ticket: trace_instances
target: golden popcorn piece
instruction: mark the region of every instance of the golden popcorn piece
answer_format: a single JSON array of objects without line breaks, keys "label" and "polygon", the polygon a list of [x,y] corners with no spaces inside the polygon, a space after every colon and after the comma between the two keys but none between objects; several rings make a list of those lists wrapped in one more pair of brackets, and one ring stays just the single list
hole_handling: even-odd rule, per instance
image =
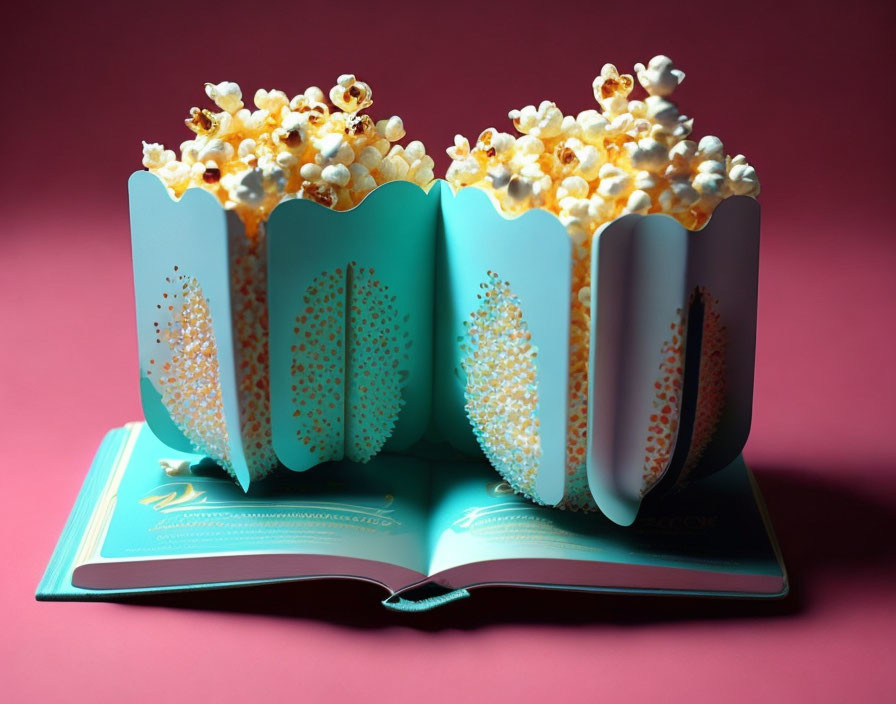
[{"label": "golden popcorn piece", "polygon": [[190,111],[190,117],[185,120],[185,125],[197,134],[202,135],[211,136],[217,131],[220,124],[219,118],[209,110],[193,107]]}]

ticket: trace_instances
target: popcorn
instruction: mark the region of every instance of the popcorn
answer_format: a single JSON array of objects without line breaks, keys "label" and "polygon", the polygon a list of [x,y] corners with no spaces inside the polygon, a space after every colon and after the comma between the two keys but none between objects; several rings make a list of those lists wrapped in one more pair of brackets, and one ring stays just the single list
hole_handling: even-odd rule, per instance
[{"label": "popcorn", "polygon": [[377,132],[387,139],[391,142],[399,141],[406,135],[404,128],[403,123],[400,117],[394,116],[385,121],[378,122],[376,126]]},{"label": "popcorn", "polygon": [[229,113],[234,113],[243,108],[242,93],[239,86],[235,83],[226,81],[217,84],[205,83],[205,91],[208,97],[214,101],[217,107]]},{"label": "popcorn", "polygon": [[261,110],[265,110],[270,114],[277,114],[281,108],[288,106],[290,101],[286,94],[283,91],[273,90],[269,92],[263,89],[258,89],[255,94],[253,101],[257,108]]},{"label": "popcorn", "polygon": [[646,67],[640,63],[635,64],[634,69],[639,82],[651,96],[666,96],[671,94],[674,90],[685,78],[684,72],[674,68],[672,60],[668,57],[663,55],[659,55],[652,58]]},{"label": "popcorn", "polygon": [[592,85],[595,98],[606,114],[611,115],[616,115],[624,112],[628,106],[627,97],[633,88],[634,82],[631,74],[619,74],[617,69],[612,63],[603,65],[599,76],[595,78]]},{"label": "popcorn", "polygon": [[[253,94],[254,111],[244,106],[241,88],[234,82],[207,83],[204,90],[219,111],[193,107],[185,123],[196,135],[180,145],[181,157],[159,144],[143,142],[143,165],[161,178],[173,196],[178,198],[188,187],[202,187],[214,193],[226,208],[235,210],[247,225],[247,234],[252,239],[273,208],[282,200],[302,196],[336,209],[351,208],[378,185],[393,179],[406,179],[423,186],[434,180],[433,162],[420,141],[412,141],[405,147],[396,144],[407,135],[402,119],[396,115],[376,123],[362,111],[372,105],[371,87],[350,74],[343,74],[329,93],[330,104],[324,91],[314,85],[290,99],[284,91],[260,89]],[[494,142],[503,154],[510,151],[515,141],[511,135],[499,135]],[[480,168],[470,169],[470,178],[481,179]]]},{"label": "popcorn", "polygon": [[165,150],[162,144],[154,143],[148,143],[142,141],[143,149],[143,158],[142,162],[144,166],[149,169],[160,169],[167,163],[175,160],[175,153],[171,150]]},{"label": "popcorn", "polygon": [[328,183],[338,186],[346,186],[351,179],[351,173],[347,167],[341,163],[327,166],[321,171],[321,178]]},{"label": "popcorn", "polygon": [[167,459],[158,459],[159,466],[165,471],[167,476],[172,477],[186,476],[191,474],[190,464],[189,460]]},{"label": "popcorn", "polygon": [[[490,192],[503,212],[516,215],[536,206],[554,212],[566,228],[573,245],[570,340],[569,406],[570,430],[567,439],[567,470],[571,486],[586,486],[584,461],[586,433],[581,419],[587,418],[587,378],[590,337],[590,253],[593,234],[602,225],[624,214],[666,213],[690,229],[702,228],[721,199],[734,195],[758,196],[759,184],[755,170],[742,155],[727,157],[720,139],[708,135],[697,142],[690,140],[694,121],[682,114],[670,97],[685,75],[665,56],[656,56],[645,65],[635,64],[636,79],[648,94],[642,98],[629,99],[636,85],[633,75],[621,74],[613,64],[605,64],[591,86],[600,110],[587,109],[574,116],[564,115],[554,102],[546,101],[508,112],[518,137],[490,128],[482,133],[473,148],[465,137],[457,135],[447,151],[452,161],[445,178],[455,187],[475,186]],[[594,508],[590,495],[564,498],[567,507]]]},{"label": "popcorn", "polygon": [[351,74],[343,74],[337,80],[337,85],[330,89],[329,95],[331,102],[345,112],[353,113],[366,108],[372,104],[372,92],[368,84],[356,80],[355,76]]}]

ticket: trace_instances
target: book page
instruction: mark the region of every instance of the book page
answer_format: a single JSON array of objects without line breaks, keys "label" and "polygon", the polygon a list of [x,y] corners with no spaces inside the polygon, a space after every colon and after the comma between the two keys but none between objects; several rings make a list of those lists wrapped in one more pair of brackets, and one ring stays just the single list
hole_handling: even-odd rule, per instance
[{"label": "book page", "polygon": [[186,476],[168,476],[159,465],[160,458],[200,461],[200,457],[170,450],[143,427],[117,492],[115,507],[99,553],[103,560],[153,559],[234,554],[310,554],[379,561],[423,573],[427,566],[425,539],[429,476],[427,464],[410,457],[382,456],[366,464],[329,463],[300,474],[281,469],[245,492],[215,467],[210,471],[195,470]]},{"label": "book page", "polygon": [[[453,464],[433,467],[433,507],[429,537],[430,553],[429,576],[468,565],[463,574],[477,582],[502,581],[501,564],[508,566],[505,580],[547,584],[569,582],[567,571],[593,579],[596,572],[583,563],[590,563],[598,570],[602,564],[715,572],[737,575],[767,575],[780,577],[780,569],[756,504],[746,465],[739,459],[723,471],[654,506],[646,506],[634,526],[620,527],[598,513],[574,513],[534,504],[515,494],[487,464]],[[531,561],[530,575],[521,561]]]}]

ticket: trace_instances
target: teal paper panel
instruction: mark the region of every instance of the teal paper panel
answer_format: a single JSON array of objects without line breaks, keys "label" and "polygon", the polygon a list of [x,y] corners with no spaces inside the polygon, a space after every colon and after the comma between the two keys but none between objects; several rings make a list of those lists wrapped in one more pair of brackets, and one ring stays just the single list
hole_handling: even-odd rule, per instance
[{"label": "teal paper panel", "polygon": [[536,369],[538,402],[537,409],[541,449],[535,485],[539,499],[553,505],[563,498],[565,483],[571,251],[569,236],[557,218],[545,211],[534,210],[512,220],[500,215],[484,191],[474,188],[462,189],[455,195],[447,185],[442,186],[442,222],[437,251],[439,265],[437,286],[435,396],[434,419],[441,436],[459,450],[474,451],[469,422],[465,416],[465,378],[462,363],[466,341],[465,325],[482,304],[483,284],[494,282],[505,283],[517,298],[533,344],[537,348]]},{"label": "teal paper panel", "polygon": [[[680,382],[666,366],[681,367],[671,362],[669,346],[678,330],[673,328],[687,302],[686,278],[687,232],[676,220],[664,215],[638,216],[618,218],[595,234],[592,273],[592,338],[589,380],[589,423],[588,476],[593,495],[602,512],[618,523],[628,525],[635,519],[646,484],[645,454],[658,453],[664,470],[671,455],[674,433],[668,438],[658,437],[656,419],[657,381],[672,376],[666,383],[673,387]],[[670,398],[667,425],[677,425],[677,406]]]},{"label": "teal paper panel", "polygon": [[421,438],[428,424],[432,399],[432,349],[434,252],[441,184],[437,182],[428,193],[408,182],[393,182],[378,188],[352,211],[335,212],[310,201],[296,199],[277,206],[268,222],[271,406],[274,448],[281,461],[293,470],[303,471],[325,460],[346,458],[363,461],[381,449],[400,452]]},{"label": "teal paper panel", "polygon": [[[755,339],[758,258],[759,206],[753,198],[739,197],[723,201],[704,230],[691,232],[666,215],[625,215],[596,232],[592,268],[592,344],[590,349],[588,475],[593,496],[604,514],[623,526],[633,523],[644,495],[656,488],[663,490],[692,471],[695,476],[724,468],[740,454],[749,430]],[[699,392],[691,398],[685,388],[686,376]],[[673,463],[675,468],[668,481],[661,481]],[[689,340],[698,346],[689,351]]]},{"label": "teal paper panel", "polygon": [[[201,189],[189,189],[178,202],[173,200],[162,183],[155,175],[140,170],[129,178],[130,211],[140,371],[141,377],[149,381],[157,394],[141,393],[146,420],[163,442],[174,448],[187,451],[192,449],[183,432],[175,433],[172,418],[161,402],[160,390],[152,376],[159,377],[166,362],[170,362],[176,374],[178,367],[166,342],[158,333],[174,322],[185,296],[190,295],[191,306],[206,304],[211,323],[211,331],[217,350],[217,381],[220,387],[223,423],[228,439],[226,448],[238,481],[244,489],[249,485],[249,474],[241,445],[231,308],[228,238],[235,231],[242,232],[242,225],[233,213],[225,211],[211,194]],[[196,391],[208,392],[207,383]],[[143,383],[141,392],[149,391]]]},{"label": "teal paper panel", "polygon": [[[744,196],[727,198],[716,209],[704,230],[689,233],[688,291],[700,287],[705,289],[722,330],[723,348],[723,380],[724,406],[711,440],[705,448],[692,448],[691,453],[701,450],[700,456],[688,460],[699,460],[690,476],[697,478],[725,467],[741,453],[746,443],[751,424],[757,317],[760,219],[760,204],[756,199]],[[707,397],[702,404],[710,404],[715,400]]]}]

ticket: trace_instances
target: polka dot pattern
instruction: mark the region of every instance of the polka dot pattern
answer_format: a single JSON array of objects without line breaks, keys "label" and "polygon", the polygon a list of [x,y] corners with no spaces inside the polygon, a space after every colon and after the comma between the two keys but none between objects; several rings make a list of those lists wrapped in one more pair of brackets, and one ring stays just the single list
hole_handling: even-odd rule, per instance
[{"label": "polka dot pattern", "polygon": [[324,272],[315,278],[303,295],[301,312],[295,318],[291,368],[294,416],[298,421],[297,440],[322,462],[342,458],[344,442],[343,427],[345,358],[344,347],[344,326],[346,297],[345,270],[340,268],[330,272]]},{"label": "polka dot pattern", "polygon": [[255,238],[236,237],[231,244],[232,313],[240,425],[243,448],[251,480],[260,479],[269,473],[278,463],[273,447],[272,438],[269,381],[269,345],[267,299],[267,272],[265,238],[262,230]]},{"label": "polka dot pattern", "polygon": [[[703,317],[694,425],[688,455],[678,481],[684,480],[700,461],[715,433],[726,403],[724,372],[725,364],[726,331],[720,320],[717,302],[705,287],[700,287],[691,295],[688,305],[689,310],[698,299],[703,305]],[[644,484],[641,495],[646,494],[660,479],[672,456],[677,438],[684,377],[685,334],[687,326],[687,320],[680,309],[676,312],[677,320],[670,325],[670,338],[664,343],[661,353],[660,375],[654,385],[656,390],[645,449]]]},{"label": "polka dot pattern", "polygon": [[392,432],[403,404],[402,389],[407,382],[410,341],[406,316],[402,316],[388,287],[377,277],[374,269],[358,266],[353,262],[345,267],[319,274],[303,294],[301,311],[295,318],[291,368],[294,415],[298,422],[297,440],[321,461],[340,459],[344,456],[352,461],[366,462],[378,453]]},{"label": "polka dot pattern", "polygon": [[[169,359],[160,366],[153,359],[148,373],[162,393],[162,401],[174,422],[192,444],[195,451],[204,454],[218,463],[235,479],[227,430],[225,425],[217,350],[209,307],[198,280],[179,273],[179,268],[175,266],[173,276],[166,277],[166,289],[157,308],[165,322],[154,322],[158,343],[167,345]],[[259,247],[243,242],[244,248],[235,251],[231,266],[233,323],[240,432],[250,480],[257,480],[268,474],[277,464],[271,441],[267,353],[268,349],[265,262]]]},{"label": "polka dot pattern", "polygon": [[462,367],[466,375],[465,408],[479,443],[490,462],[515,491],[534,501],[541,503],[535,489],[537,468],[542,453],[539,431],[536,367],[538,351],[531,341],[531,334],[523,317],[519,299],[513,292],[508,282],[502,280],[497,273],[489,271],[487,280],[479,286],[483,290],[477,297],[480,303],[465,325],[466,340],[463,346]]},{"label": "polka dot pattern", "polygon": [[[570,510],[595,511],[597,507],[588,485],[586,459],[588,424],[588,371],[591,329],[590,287],[591,240],[573,246],[569,345],[568,410],[566,453],[566,491],[561,507]],[[583,296],[583,291],[590,295]]]},{"label": "polka dot pattern", "polygon": [[686,323],[682,309],[677,309],[676,318],[669,326],[669,337],[663,344],[660,353],[659,375],[654,383],[655,392],[649,421],[644,458],[642,496],[647,494],[660,479],[672,457],[678,430],[684,375],[684,356]]},{"label": "polka dot pattern", "polygon": [[158,358],[151,358],[147,375],[159,391],[164,405],[173,421],[189,441],[196,451],[208,455],[233,474],[230,461],[229,440],[224,418],[216,341],[213,332],[209,308],[198,280],[182,275],[175,266],[173,274],[165,279],[161,302],[156,306],[158,318],[153,324],[159,349]]},{"label": "polka dot pattern", "polygon": [[693,470],[702,458],[716,431],[726,404],[725,371],[725,353],[727,341],[726,328],[722,325],[718,308],[718,300],[714,299],[705,287],[701,287],[698,292],[704,303],[704,314],[696,412],[692,442],[680,479],[685,479]]},{"label": "polka dot pattern", "polygon": [[347,459],[358,462],[366,462],[378,453],[392,432],[404,402],[401,391],[407,380],[408,354],[412,344],[407,327],[408,315],[402,316],[396,305],[396,299],[372,268],[357,267],[354,263],[349,270],[350,296],[347,355],[346,441],[345,452]]}]

